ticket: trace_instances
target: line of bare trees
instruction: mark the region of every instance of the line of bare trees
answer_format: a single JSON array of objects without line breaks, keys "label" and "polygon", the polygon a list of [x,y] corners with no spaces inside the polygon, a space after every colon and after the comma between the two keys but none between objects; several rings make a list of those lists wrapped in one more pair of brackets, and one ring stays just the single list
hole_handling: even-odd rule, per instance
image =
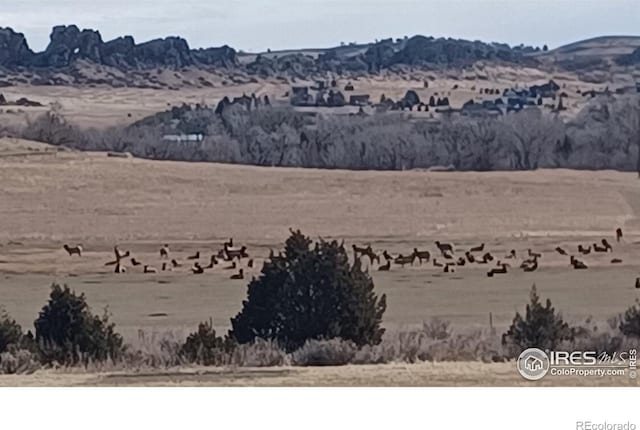
[{"label": "line of bare trees", "polygon": [[[55,108],[28,124],[20,133],[23,137],[84,150],[113,151],[127,151],[138,157],[169,160],[223,162],[258,165],[353,169],[395,170],[447,166],[454,170],[525,170],[541,168],[610,169],[629,171],[640,170],[640,98],[636,96],[618,97],[603,97],[594,99],[571,121],[566,122],[554,114],[545,113],[535,108],[497,118],[450,117],[438,122],[430,122],[404,117],[400,114],[380,114],[369,116],[326,116],[310,117],[289,108],[269,108],[247,111],[235,105],[219,115],[206,106],[182,109],[176,114],[162,113],[129,127],[114,127],[106,129],[84,129],[68,124]],[[162,139],[165,134],[203,132],[207,135],[203,141],[178,142]]]}]

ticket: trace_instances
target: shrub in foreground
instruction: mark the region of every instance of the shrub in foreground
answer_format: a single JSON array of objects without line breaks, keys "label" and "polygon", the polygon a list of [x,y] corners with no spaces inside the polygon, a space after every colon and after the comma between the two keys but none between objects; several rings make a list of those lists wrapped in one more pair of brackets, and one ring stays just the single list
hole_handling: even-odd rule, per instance
[{"label": "shrub in foreground", "polygon": [[352,363],[358,351],[358,347],[352,342],[336,338],[328,340],[308,340],[303,346],[292,353],[292,364],[300,366],[333,366],[344,365]]},{"label": "shrub in foreground", "polygon": [[46,363],[55,362],[69,364],[91,361],[101,361],[119,358],[124,351],[123,340],[121,336],[115,332],[115,324],[109,322],[109,318],[106,310],[102,317],[93,315],[86,301],[84,294],[77,295],[66,286],[62,287],[57,284],[53,284],[51,290],[49,301],[41,310],[38,317],[34,323],[35,329],[35,340],[38,345],[42,360]]},{"label": "shrub in foreground", "polygon": [[23,335],[21,326],[14,320],[10,318],[5,309],[0,307],[0,353],[6,352],[11,345],[18,345],[22,342]]},{"label": "shrub in foreground", "polygon": [[620,331],[625,335],[636,338],[640,338],[640,300],[636,299],[636,303],[628,309],[625,312],[622,316],[619,326]]},{"label": "shrub in foreground", "polygon": [[256,341],[249,344],[235,345],[231,358],[231,364],[234,365],[248,367],[266,367],[281,366],[290,364],[290,356],[274,341],[269,341],[260,339],[256,339]]},{"label": "shrub in foreground", "polygon": [[37,355],[26,349],[21,349],[13,345],[12,345],[4,352],[0,353],[0,374],[11,374],[32,373],[42,367],[38,359]]},{"label": "shrub in foreground", "polygon": [[347,252],[343,244],[321,240],[312,246],[312,241],[299,231],[293,232],[286,242],[284,255],[274,256],[264,263],[260,277],[251,281],[248,287],[248,296],[240,313],[231,320],[232,328],[229,335],[239,343],[250,343],[259,338],[276,341],[290,352],[301,347],[309,340],[340,338],[358,345],[377,344],[381,341],[384,330],[381,326],[382,316],[386,309],[386,298],[383,294],[380,298],[375,294],[373,280],[361,267],[359,260],[350,265]]},{"label": "shrub in foreground", "polygon": [[189,335],[181,349],[181,355],[188,361],[204,365],[211,366],[227,364],[229,360],[229,354],[233,348],[232,343],[227,339],[218,336],[213,328],[213,322],[211,321],[200,323],[197,331]]},{"label": "shrub in foreground", "polygon": [[517,311],[512,324],[508,330],[502,337],[502,343],[511,355],[518,355],[522,350],[533,347],[543,349],[556,349],[557,345],[564,341],[571,341],[575,338],[573,331],[565,321],[557,313],[548,298],[545,305],[541,304],[535,285],[533,285],[530,294],[530,302],[526,307],[525,317],[522,317]]}]

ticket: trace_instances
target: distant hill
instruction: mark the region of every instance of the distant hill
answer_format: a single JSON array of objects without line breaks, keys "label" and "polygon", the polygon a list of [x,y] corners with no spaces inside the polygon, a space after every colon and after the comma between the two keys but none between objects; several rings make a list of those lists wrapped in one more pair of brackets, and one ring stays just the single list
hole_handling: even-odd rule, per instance
[{"label": "distant hill", "polygon": [[226,74],[233,82],[235,73],[263,78],[274,77],[312,79],[317,76],[375,73],[385,70],[402,73],[415,68],[430,70],[467,67],[479,62],[504,65],[536,67],[553,66],[571,70],[590,70],[618,65],[623,66],[640,64],[640,37],[621,36],[597,38],[574,43],[544,53],[539,47],[510,45],[448,38],[436,38],[419,35],[400,39],[389,39],[363,44],[351,44],[323,49],[285,50],[261,53],[240,53],[228,46],[192,50],[185,39],[174,36],[138,43],[129,35],[104,42],[98,31],[70,26],[55,26],[51,32],[49,44],[43,52],[31,51],[24,35],[9,28],[0,28],[0,86],[18,83],[39,85],[94,84],[137,86],[160,86],[168,84],[157,81],[156,76],[163,70],[197,69]]},{"label": "distant hill", "polygon": [[640,36],[603,36],[576,42],[559,47],[555,49],[539,55],[537,59],[544,63],[551,63],[562,67],[569,70],[579,70],[593,68],[607,68],[613,65],[625,65],[640,64],[640,55],[635,56],[639,58],[635,63],[631,60],[634,53],[640,53]]}]

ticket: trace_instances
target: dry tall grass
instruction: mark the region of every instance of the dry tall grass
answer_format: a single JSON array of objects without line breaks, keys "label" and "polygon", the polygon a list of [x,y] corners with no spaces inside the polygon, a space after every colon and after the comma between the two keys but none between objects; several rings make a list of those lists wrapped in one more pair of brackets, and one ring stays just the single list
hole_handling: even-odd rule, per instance
[{"label": "dry tall grass", "polygon": [[[221,360],[214,367],[232,367],[327,366],[432,362],[475,362],[492,363],[509,361],[508,352],[502,347],[500,335],[489,329],[461,332],[450,330],[446,321],[436,319],[424,322],[422,329],[388,332],[379,345],[370,345],[359,348],[352,343],[341,339],[317,340],[309,341],[295,352],[287,353],[274,342],[259,340],[251,344],[239,345],[228,351],[220,351]],[[31,373],[40,369],[52,369],[56,372],[67,373],[98,373],[123,371],[132,372],[147,372],[189,367],[193,367],[196,363],[190,362],[179,352],[187,334],[179,331],[153,332],[148,333],[140,330],[137,340],[127,345],[127,352],[119,360],[89,361],[73,366],[45,366],[39,363],[34,355],[24,350],[13,349],[0,355],[0,374]],[[605,323],[598,323],[588,319],[579,324],[579,336],[573,341],[563,343],[559,349],[570,351],[592,351],[613,353],[637,348],[637,340],[621,334],[618,327],[620,319],[616,317]]]}]

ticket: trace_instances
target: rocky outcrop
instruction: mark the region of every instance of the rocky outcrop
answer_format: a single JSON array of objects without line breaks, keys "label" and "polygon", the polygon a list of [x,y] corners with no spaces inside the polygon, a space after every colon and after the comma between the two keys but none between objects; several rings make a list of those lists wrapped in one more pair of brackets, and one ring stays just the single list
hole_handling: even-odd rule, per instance
[{"label": "rocky outcrop", "polygon": [[380,43],[374,45],[366,51],[364,55],[364,59],[368,65],[370,71],[378,71],[390,63],[390,61],[396,52],[393,46],[393,42],[386,42]]},{"label": "rocky outcrop", "polygon": [[135,43],[133,37],[129,36],[123,36],[104,43],[101,48],[102,58],[102,63],[109,66],[121,69],[132,67],[135,63],[135,52],[134,54]]},{"label": "rocky outcrop", "polygon": [[157,39],[134,46],[134,57],[136,62],[136,66],[143,68],[150,68],[160,66],[175,68],[181,68],[193,65],[193,61],[188,44],[184,39],[177,37],[170,37],[163,39]]},{"label": "rocky outcrop", "polygon": [[[29,48],[24,36],[8,28],[0,28],[0,68],[12,70],[31,69],[30,83],[64,85],[68,77],[69,82],[102,84],[116,81],[106,76],[100,65],[118,69],[107,72],[107,76],[126,75],[122,84],[130,85],[132,75],[147,73],[151,70],[168,68],[177,70],[189,67],[201,68],[205,70],[223,68],[265,78],[274,77],[286,81],[299,79],[303,80],[319,78],[324,79],[337,75],[349,75],[356,76],[387,70],[402,72],[411,67],[454,67],[470,65],[478,61],[497,61],[522,64],[536,60],[526,54],[532,49],[522,46],[513,48],[500,44],[419,36],[395,40],[389,39],[367,45],[347,45],[326,50],[316,57],[299,52],[271,53],[256,56],[252,62],[241,64],[234,49],[226,45],[219,48],[191,49],[185,39],[178,37],[168,37],[137,44],[132,36],[125,36],[104,42],[98,30],[80,29],[74,25],[53,27],[50,37],[50,43],[43,52],[35,53]],[[158,82],[143,76],[147,80],[141,85],[158,86]],[[627,58],[627,62],[634,62],[640,53],[636,52]]]},{"label": "rocky outcrop", "polygon": [[223,67],[237,66],[236,51],[228,47],[191,50],[186,40],[179,37],[169,37],[136,44],[132,36],[125,36],[104,43],[99,32],[92,30],[81,30],[75,25],[54,27],[50,36],[50,42],[45,51],[34,54],[29,48],[23,35],[8,28],[0,29],[0,66],[11,68],[15,67],[60,69],[70,66],[77,60],[87,60],[96,64],[114,67],[122,70],[133,69],[145,69],[158,67],[179,68],[196,65]]},{"label": "rocky outcrop", "polygon": [[198,64],[210,66],[232,68],[238,66],[238,62],[235,50],[225,44],[224,46],[216,48],[197,49],[190,52],[195,62]]},{"label": "rocky outcrop", "polygon": [[22,33],[17,33],[10,28],[0,28],[0,66],[13,67],[29,63],[33,58],[34,54],[28,46],[26,39]]},{"label": "rocky outcrop", "polygon": [[60,68],[70,65],[74,60],[82,58],[98,63],[102,63],[101,48],[103,42],[99,32],[91,30],[84,30],[80,31],[76,25],[69,26],[57,26],[53,28],[50,38],[50,42],[45,51],[41,53],[36,54],[31,64],[22,64],[28,66]]},{"label": "rocky outcrop", "polygon": [[420,36],[415,36],[401,42],[393,43],[386,41],[373,45],[365,52],[364,57],[368,64],[370,69],[374,70],[400,65],[433,66],[439,65],[452,66],[461,66],[473,64],[474,62],[492,60],[519,63],[524,61],[523,53],[527,48],[518,49],[502,44],[490,44],[478,41],[471,41],[456,39],[449,39]]}]

